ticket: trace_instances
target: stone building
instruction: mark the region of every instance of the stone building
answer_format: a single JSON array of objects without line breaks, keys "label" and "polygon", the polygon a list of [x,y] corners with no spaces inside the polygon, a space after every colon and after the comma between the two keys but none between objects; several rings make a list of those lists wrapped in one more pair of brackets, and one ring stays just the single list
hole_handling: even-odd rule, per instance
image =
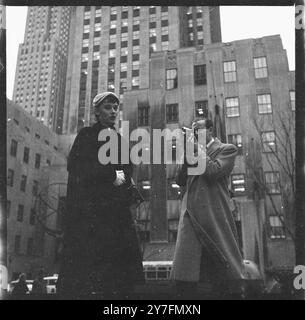
[{"label": "stone building", "polygon": [[61,150],[69,148],[62,145],[60,137],[30,115],[20,106],[7,99],[7,245],[7,265],[9,273],[9,280],[15,279],[21,272],[26,272],[28,279],[35,277],[40,267],[44,267],[46,274],[53,274],[56,270],[56,239],[52,233],[60,230],[60,207],[65,199],[67,178],[66,163],[66,157]]},{"label": "stone building", "polygon": [[[255,260],[259,260],[258,256],[264,254],[264,265],[271,269],[289,269],[294,263],[293,228],[293,187],[291,183],[294,157],[294,120],[295,100],[294,71],[289,71],[286,52],[283,48],[280,36],[276,35],[255,39],[249,39],[225,43],[206,44],[202,49],[194,48],[183,48],[166,52],[156,52],[151,56],[149,73],[150,77],[149,88],[129,91],[124,94],[124,119],[129,121],[130,130],[140,127],[150,131],[154,128],[168,128],[172,130],[184,126],[190,127],[192,120],[197,117],[209,118],[214,121],[215,135],[223,141],[233,143],[238,147],[239,151],[231,177],[231,188],[236,205],[235,215],[245,255]],[[180,210],[180,195],[181,191],[175,182],[175,165],[168,165],[164,163],[156,165],[140,165],[136,174],[136,180],[147,201],[138,211],[143,241],[151,242],[144,256],[154,259],[168,260],[172,259],[173,246],[177,233],[177,227]],[[254,205],[253,212],[259,212],[258,222],[251,226],[251,219],[242,213],[237,207],[248,207],[239,203],[249,201]],[[160,258],[161,251],[167,252],[166,259]],[[255,230],[261,228],[258,240]],[[260,209],[255,211],[255,202]],[[153,147],[148,143],[147,148]]]},{"label": "stone building", "polygon": [[75,133],[84,126],[89,125],[92,113],[91,107],[92,101],[97,92],[106,91],[113,91],[122,98],[124,91],[138,88],[140,89],[149,88],[149,64],[151,52],[172,50],[188,46],[200,46],[207,43],[221,42],[219,8],[204,6],[191,7],[183,6],[94,6],[78,6],[73,9],[71,21],[71,27],[69,45],[69,57],[65,98],[65,109],[63,133]]}]

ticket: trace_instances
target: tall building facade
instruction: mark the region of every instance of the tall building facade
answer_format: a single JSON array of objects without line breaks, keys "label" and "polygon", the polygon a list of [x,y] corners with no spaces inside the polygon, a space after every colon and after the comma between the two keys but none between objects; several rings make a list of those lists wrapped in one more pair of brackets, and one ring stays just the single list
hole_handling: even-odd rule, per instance
[{"label": "tall building facade", "polygon": [[46,232],[46,227],[56,231],[58,223],[58,202],[65,197],[65,186],[67,182],[66,156],[61,153],[60,140],[59,136],[25,111],[21,106],[7,100],[7,245],[7,264],[9,275],[9,281],[16,279],[20,273],[27,272],[27,278],[32,279],[37,276],[40,267],[44,267],[46,274],[51,274],[57,271],[55,267],[56,249],[56,240]]},{"label": "tall building facade", "polygon": [[[294,125],[295,93],[294,72],[289,71],[286,52],[283,48],[280,36],[271,36],[262,38],[204,45],[202,49],[190,48],[183,48],[173,51],[153,53],[150,62],[150,88],[128,91],[124,95],[124,102],[128,108],[124,109],[124,119],[129,121],[130,131],[139,127],[150,132],[155,128],[174,130],[183,126],[190,126],[194,118],[211,118],[214,123],[215,135],[225,142],[236,144],[239,150],[230,179],[231,190],[236,202],[251,201],[258,204],[261,199],[265,205],[259,211],[266,241],[264,241],[266,257],[265,261],[267,268],[291,268],[294,264],[293,228],[294,178]],[[164,163],[158,164],[142,164],[136,166],[135,179],[146,201],[137,212],[143,241],[150,241],[155,243],[154,249],[157,254],[151,257],[151,250],[144,252],[144,258],[160,259],[159,251],[173,252],[173,244],[176,240],[180,208],[181,191],[175,180],[177,165]],[[247,231],[254,228],[246,214],[235,210],[237,224],[240,228],[240,235],[245,249],[249,247],[247,242],[256,241]],[[158,250],[160,243],[167,241],[169,245]],[[145,147],[155,153],[150,142]],[[165,146],[173,137],[167,136]],[[172,260],[171,252],[166,259]],[[256,255],[254,247],[252,258]]]},{"label": "tall building facade", "polygon": [[63,133],[75,133],[84,126],[89,125],[92,115],[91,104],[94,97],[98,91],[112,91],[119,95],[123,98],[123,93],[127,90],[150,88],[149,61],[152,52],[159,51],[175,50],[181,47],[198,46],[215,42],[221,42],[219,8],[202,6],[192,7],[182,6],[178,7],[164,6],[115,6],[111,7],[99,6],[92,7],[88,6],[83,7],[79,6],[73,9],[69,45],[69,58],[66,89]]},{"label": "tall building facade", "polygon": [[68,47],[71,11],[71,7],[63,7],[35,6],[28,9],[24,42],[19,46],[18,57],[13,95],[13,101],[17,103],[33,116],[54,131],[60,133],[62,129],[64,101],[66,78]]}]

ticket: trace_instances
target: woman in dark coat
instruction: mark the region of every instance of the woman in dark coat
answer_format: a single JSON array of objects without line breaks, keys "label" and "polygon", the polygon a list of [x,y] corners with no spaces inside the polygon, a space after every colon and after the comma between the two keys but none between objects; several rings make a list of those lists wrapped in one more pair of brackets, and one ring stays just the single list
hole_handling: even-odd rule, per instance
[{"label": "woman in dark coat", "polygon": [[[64,236],[61,268],[57,287],[58,293],[64,297],[85,297],[93,293],[102,294],[102,298],[126,298],[136,284],[142,282],[143,276],[141,255],[130,209],[130,190],[132,170],[132,164],[115,164],[111,163],[104,165],[99,162],[98,151],[105,141],[98,141],[98,136],[101,130],[115,130],[114,125],[118,114],[119,100],[113,92],[106,92],[98,95],[92,100],[98,122],[91,127],[85,127],[80,131],[75,140],[68,158],[68,169],[69,175],[67,193],[67,205],[64,223]],[[120,162],[121,146],[121,135],[114,131],[118,138],[118,158]]]}]

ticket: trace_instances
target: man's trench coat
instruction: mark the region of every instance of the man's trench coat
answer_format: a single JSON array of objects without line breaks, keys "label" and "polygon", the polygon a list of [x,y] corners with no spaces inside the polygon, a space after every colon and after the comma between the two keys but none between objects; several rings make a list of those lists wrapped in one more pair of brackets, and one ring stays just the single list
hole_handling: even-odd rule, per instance
[{"label": "man's trench coat", "polygon": [[177,177],[177,183],[181,186],[185,186],[186,190],[182,200],[181,209],[181,214],[178,229],[178,233],[171,277],[175,280],[196,282],[200,280],[200,268],[202,259],[212,259],[218,271],[217,278],[221,272],[224,279],[245,279],[243,260],[238,243],[237,233],[233,217],[228,188],[228,178],[234,166],[234,161],[237,154],[237,149],[234,145],[221,143],[216,137],[214,141],[208,148],[206,155],[206,171],[201,175],[187,175],[187,168],[186,164],[180,165]]},{"label": "man's trench coat", "polygon": [[[61,265],[58,284],[58,291],[64,295],[87,295],[110,287],[131,286],[143,280],[142,259],[138,242],[129,207],[129,196],[127,187],[130,183],[132,168],[132,164],[112,164],[102,165],[98,159],[98,151],[105,142],[98,141],[98,134],[103,127],[98,123],[90,127],[85,127],[80,131],[75,140],[68,158],[68,170],[67,205],[63,219],[64,231],[64,236]],[[116,170],[123,170],[127,181],[124,185],[117,187],[112,184],[116,178]],[[118,138],[118,154],[120,159],[121,147],[121,136],[115,132]]]}]

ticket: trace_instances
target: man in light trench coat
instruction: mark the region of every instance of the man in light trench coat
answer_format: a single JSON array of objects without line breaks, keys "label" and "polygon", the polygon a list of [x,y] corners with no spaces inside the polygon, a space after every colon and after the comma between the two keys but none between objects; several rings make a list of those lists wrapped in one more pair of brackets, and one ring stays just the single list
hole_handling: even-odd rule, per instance
[{"label": "man in light trench coat", "polygon": [[185,298],[191,298],[197,295],[197,285],[201,276],[202,266],[208,263],[212,268],[212,279],[216,288],[221,284],[221,291],[225,289],[224,285],[246,279],[242,255],[239,247],[237,234],[230,203],[228,184],[228,178],[234,166],[234,161],[237,154],[237,148],[231,144],[224,144],[218,139],[212,137],[213,125],[212,120],[198,120],[193,123],[193,130],[206,129],[206,149],[201,149],[201,156],[206,157],[206,168],[204,173],[200,175],[187,175],[188,164],[184,162],[178,170],[177,183],[181,186],[185,186],[186,190],[182,201],[176,246],[171,277],[175,281],[178,297]]}]

